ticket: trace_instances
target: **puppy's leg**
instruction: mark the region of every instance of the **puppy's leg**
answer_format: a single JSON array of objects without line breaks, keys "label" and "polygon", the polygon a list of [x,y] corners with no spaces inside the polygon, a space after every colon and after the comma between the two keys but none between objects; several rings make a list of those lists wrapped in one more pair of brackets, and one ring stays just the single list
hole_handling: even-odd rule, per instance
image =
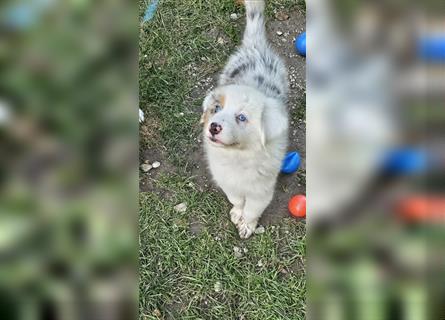
[{"label": "puppy's leg", "polygon": [[236,225],[238,224],[242,216],[245,202],[245,198],[244,197],[232,192],[226,192],[226,196],[233,206],[230,212],[231,221]]},{"label": "puppy's leg", "polygon": [[270,193],[266,194],[251,196],[246,198],[246,202],[245,204],[242,218],[238,225],[238,229],[240,237],[246,239],[250,237],[255,230],[259,219],[266,208],[269,204],[272,199],[273,195],[273,189]]}]

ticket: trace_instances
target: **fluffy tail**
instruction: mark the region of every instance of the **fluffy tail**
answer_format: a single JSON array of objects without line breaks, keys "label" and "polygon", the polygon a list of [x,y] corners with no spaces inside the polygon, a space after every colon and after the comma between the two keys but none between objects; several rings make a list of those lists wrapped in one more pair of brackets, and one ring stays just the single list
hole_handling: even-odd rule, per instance
[{"label": "fluffy tail", "polygon": [[266,45],[265,21],[264,16],[265,4],[265,0],[245,0],[246,12],[246,17],[247,21],[243,41],[244,46],[262,45]]}]

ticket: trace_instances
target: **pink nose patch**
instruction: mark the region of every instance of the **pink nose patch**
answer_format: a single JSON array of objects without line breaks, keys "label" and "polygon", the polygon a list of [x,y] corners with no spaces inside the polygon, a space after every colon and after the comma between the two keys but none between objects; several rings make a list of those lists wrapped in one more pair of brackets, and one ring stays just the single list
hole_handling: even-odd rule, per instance
[{"label": "pink nose patch", "polygon": [[214,122],[210,124],[209,132],[213,135],[215,135],[219,134],[222,130],[222,129],[221,125],[218,124]]}]

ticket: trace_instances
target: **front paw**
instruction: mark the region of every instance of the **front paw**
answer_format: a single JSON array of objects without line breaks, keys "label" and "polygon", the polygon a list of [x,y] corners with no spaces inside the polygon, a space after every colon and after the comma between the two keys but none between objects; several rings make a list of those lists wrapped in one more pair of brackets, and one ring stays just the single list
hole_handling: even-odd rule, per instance
[{"label": "front paw", "polygon": [[238,225],[237,225],[240,238],[244,239],[248,239],[255,231],[257,224],[257,222],[247,223],[243,220],[245,219],[241,219]]},{"label": "front paw", "polygon": [[243,210],[235,207],[233,207],[230,212],[230,217],[232,222],[237,226],[240,221],[242,216]]}]

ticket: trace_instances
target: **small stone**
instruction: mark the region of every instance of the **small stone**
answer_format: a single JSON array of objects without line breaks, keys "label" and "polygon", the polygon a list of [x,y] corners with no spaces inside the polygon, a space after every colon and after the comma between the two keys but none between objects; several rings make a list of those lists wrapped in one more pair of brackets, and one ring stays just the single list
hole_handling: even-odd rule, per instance
[{"label": "small stone", "polygon": [[214,284],[214,288],[215,292],[220,292],[222,289],[222,283],[219,281],[218,281]]},{"label": "small stone", "polygon": [[247,248],[243,248],[243,252],[246,253],[248,253],[248,249]]},{"label": "small stone", "polygon": [[225,42],[224,38],[220,37],[218,37],[217,42],[218,44],[223,45],[224,45],[226,41]]},{"label": "small stone", "polygon": [[187,210],[187,206],[186,203],[179,203],[181,204],[176,204],[178,205],[174,206],[175,211],[179,212],[181,213],[186,211]]},{"label": "small stone", "polygon": [[157,161],[153,163],[152,166],[152,167],[156,169],[156,168],[160,167],[161,163]]},{"label": "small stone", "polygon": [[145,118],[144,112],[139,108],[139,123],[144,122]]},{"label": "small stone", "polygon": [[278,31],[275,33],[279,36],[282,36],[283,34],[283,32],[282,31]]},{"label": "small stone", "polygon": [[277,12],[275,16],[277,20],[282,21],[288,20],[289,19],[289,15],[286,13],[282,11],[278,11],[280,12]]},{"label": "small stone", "polygon": [[257,264],[257,266],[262,267],[264,265],[262,261],[263,260],[259,260]]},{"label": "small stone", "polygon": [[241,258],[243,256],[241,248],[240,248],[236,246],[233,247],[234,254],[236,258]]},{"label": "small stone", "polygon": [[238,15],[236,13],[232,13],[230,16],[230,19],[233,20],[237,20],[238,19]]},{"label": "small stone", "polygon": [[288,271],[284,268],[283,267],[280,271],[280,273],[284,274],[288,274]]},{"label": "small stone", "polygon": [[154,309],[153,311],[153,315],[155,315],[157,317],[161,317],[162,315],[159,309]]},{"label": "small stone", "polygon": [[145,163],[141,165],[141,170],[144,172],[148,172],[152,169],[152,165]]},{"label": "small stone", "polygon": [[255,234],[263,234],[265,232],[265,228],[262,226],[259,226],[257,229],[256,227]]}]

